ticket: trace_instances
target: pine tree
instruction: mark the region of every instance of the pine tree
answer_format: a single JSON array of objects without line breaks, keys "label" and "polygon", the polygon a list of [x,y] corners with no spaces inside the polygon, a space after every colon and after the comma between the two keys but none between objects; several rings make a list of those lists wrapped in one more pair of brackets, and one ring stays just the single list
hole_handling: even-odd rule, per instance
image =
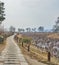
[{"label": "pine tree", "polygon": [[58,17],[56,22],[53,28],[53,32],[59,32],[59,17]]},{"label": "pine tree", "polygon": [[4,21],[5,17],[4,11],[5,13],[4,9],[5,11],[4,4],[4,3],[0,1],[0,23],[1,25],[2,21]]}]

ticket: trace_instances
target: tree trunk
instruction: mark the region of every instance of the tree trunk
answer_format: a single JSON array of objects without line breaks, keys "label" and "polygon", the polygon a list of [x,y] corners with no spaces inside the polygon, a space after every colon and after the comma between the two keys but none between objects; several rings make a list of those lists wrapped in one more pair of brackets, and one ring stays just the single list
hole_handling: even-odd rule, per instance
[{"label": "tree trunk", "polygon": [[30,50],[30,42],[28,45],[28,53]]},{"label": "tree trunk", "polygon": [[22,43],[22,48],[23,46],[23,41]]},{"label": "tree trunk", "polygon": [[49,63],[51,59],[51,55],[49,51],[48,53],[48,59]]},{"label": "tree trunk", "polygon": [[28,46],[28,53],[30,50],[30,46]]}]

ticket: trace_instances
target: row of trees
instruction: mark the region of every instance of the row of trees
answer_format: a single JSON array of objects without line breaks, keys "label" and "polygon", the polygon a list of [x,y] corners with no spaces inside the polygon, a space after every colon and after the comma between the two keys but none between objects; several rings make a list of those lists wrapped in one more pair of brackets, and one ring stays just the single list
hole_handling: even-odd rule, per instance
[{"label": "row of trees", "polygon": [[[29,28],[23,29],[22,28],[18,28],[18,33],[25,32],[37,32],[36,29],[37,28],[31,28],[33,29]],[[16,28],[14,26],[10,26],[9,31],[9,32],[14,33],[16,32]],[[44,32],[44,28],[45,27],[41,26],[38,28],[38,32]]]},{"label": "row of trees", "polygon": [[[27,30],[19,28],[18,27],[18,32],[26,32],[24,31],[31,32],[36,32],[38,30],[38,32],[44,32],[44,28],[45,27],[41,26],[37,29],[35,28],[30,29],[32,28],[29,27],[25,29]],[[0,23],[1,25],[3,20],[4,21],[5,20],[5,16],[4,11],[5,13],[4,3],[0,1]],[[59,32],[59,17],[58,17],[56,22],[54,26],[53,27],[52,31],[55,32]],[[11,31],[15,31],[15,29],[12,25],[11,29],[14,29]]]},{"label": "row of trees", "polygon": [[[20,33],[21,32],[38,32],[36,31],[40,32],[44,32],[45,31],[43,26],[42,26],[38,27],[38,29],[36,28],[31,28],[29,27],[25,29],[21,28],[18,28],[18,32]],[[52,32],[59,32],[59,17],[58,17],[56,22],[54,26],[53,24]],[[15,32],[15,30],[16,28],[12,26],[11,26],[9,30],[11,31],[9,32]]]},{"label": "row of trees", "polygon": [[[21,46],[25,49],[26,48],[29,53],[31,50],[31,44],[33,43],[33,39],[30,37],[25,37],[27,36],[23,37],[19,37],[18,35],[19,35],[20,34],[15,35],[14,39],[19,43],[22,44],[19,46]],[[51,55],[49,51],[46,52],[48,52],[47,57],[47,58],[50,63],[51,57]]]},{"label": "row of trees", "polygon": [[0,44],[4,42],[4,38],[3,34],[4,28],[5,27],[1,26],[3,20],[4,21],[5,20],[5,16],[4,12],[5,8],[4,7],[4,3],[0,1],[0,40]]},{"label": "row of trees", "polygon": [[[45,27],[42,26],[38,27],[38,29],[34,28],[31,28],[29,27],[25,29],[18,28],[18,32],[23,32],[27,31],[28,32],[38,32],[36,31],[40,32],[44,32],[44,28]],[[59,32],[59,17],[57,17],[57,21],[56,22],[54,26],[53,24],[53,27],[51,31],[54,32]]]},{"label": "row of trees", "polygon": [[25,45],[26,43],[27,50],[30,51],[30,47],[32,39],[28,37],[25,37],[19,38],[18,35],[19,34],[15,35],[14,39],[19,43],[21,43],[22,47],[26,46]]},{"label": "row of trees", "polygon": [[0,34],[1,36],[4,32],[4,28],[1,24],[3,23],[1,22],[5,20],[5,16],[4,11],[5,13],[4,3],[0,1]]},{"label": "row of trees", "polygon": [[13,33],[15,32],[15,27],[11,26],[10,25],[9,31]]},{"label": "row of trees", "polygon": [[18,28],[18,32],[36,32],[38,29],[38,32],[44,32],[44,28],[45,27],[41,26],[37,29],[35,28],[31,28],[29,27],[25,29]]}]

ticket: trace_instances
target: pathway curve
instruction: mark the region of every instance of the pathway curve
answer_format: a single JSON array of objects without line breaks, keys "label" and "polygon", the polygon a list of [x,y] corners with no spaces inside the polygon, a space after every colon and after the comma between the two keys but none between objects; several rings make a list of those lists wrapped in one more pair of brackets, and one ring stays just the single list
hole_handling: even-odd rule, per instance
[{"label": "pathway curve", "polygon": [[2,53],[3,59],[4,60],[3,64],[0,65],[28,65],[28,64],[23,55],[21,52],[20,48],[19,48],[13,39],[13,36],[12,36],[7,39],[7,43],[6,47]]}]

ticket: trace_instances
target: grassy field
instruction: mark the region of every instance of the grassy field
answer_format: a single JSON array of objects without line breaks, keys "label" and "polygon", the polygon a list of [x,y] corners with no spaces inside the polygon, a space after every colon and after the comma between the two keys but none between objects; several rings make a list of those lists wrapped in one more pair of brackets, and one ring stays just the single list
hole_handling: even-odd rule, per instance
[{"label": "grassy field", "polygon": [[47,59],[47,52],[41,52],[39,49],[32,45],[31,46],[30,52],[27,51],[27,48],[25,44],[23,48],[20,43],[19,46],[21,49],[23,54],[26,56],[26,55],[33,59],[35,59],[39,62],[40,62],[50,65],[59,65],[59,62],[57,58],[53,57],[51,57],[51,62],[48,62]]},{"label": "grassy field", "polygon": [[[59,65],[59,59],[56,58],[56,57],[51,57],[51,61],[49,62],[47,61],[47,55],[48,53],[47,52],[43,52],[40,49],[35,46],[32,43],[30,47],[30,52],[27,51],[27,45],[26,44],[24,44],[24,47],[22,47],[21,43],[18,43],[19,47],[21,48],[22,52],[26,56],[26,55],[29,56],[30,58],[36,59],[38,62],[41,62],[47,64],[47,65]],[[50,34],[48,34],[48,37],[50,37],[53,38],[53,36],[58,38],[59,37],[58,35],[59,35],[58,33],[56,34],[56,33],[50,33]],[[58,36],[58,37],[57,36]]]}]

